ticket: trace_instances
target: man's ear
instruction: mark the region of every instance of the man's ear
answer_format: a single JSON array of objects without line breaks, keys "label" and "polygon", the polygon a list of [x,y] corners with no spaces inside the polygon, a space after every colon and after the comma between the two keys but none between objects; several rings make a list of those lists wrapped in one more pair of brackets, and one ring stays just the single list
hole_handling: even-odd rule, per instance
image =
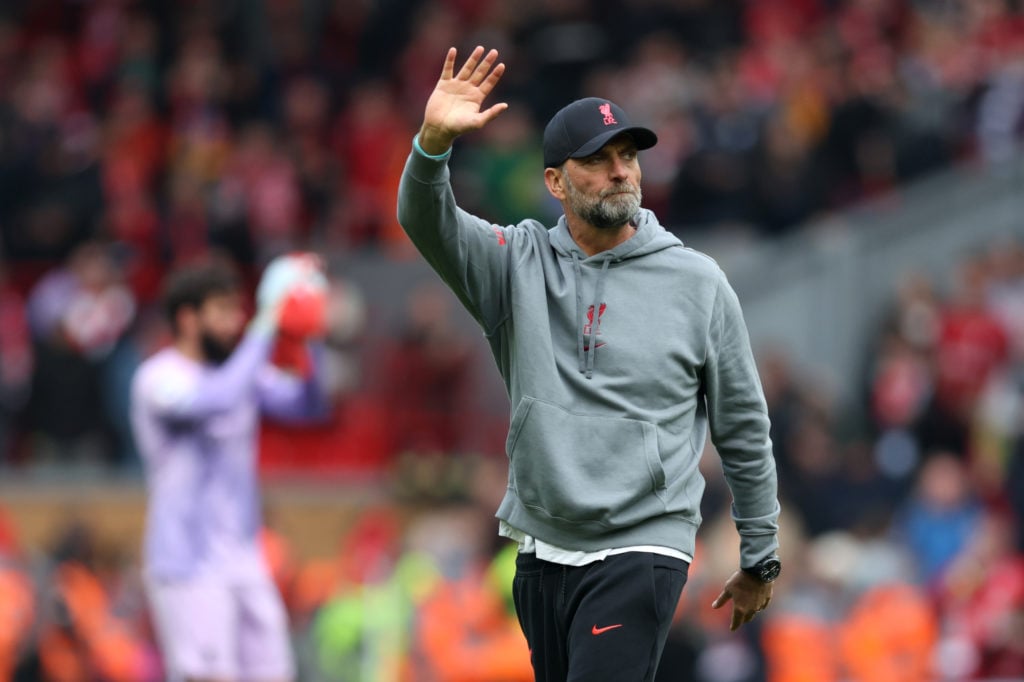
[{"label": "man's ear", "polygon": [[545,183],[548,190],[552,196],[560,201],[564,201],[567,197],[567,193],[565,185],[565,179],[561,168],[546,168],[544,174]]}]

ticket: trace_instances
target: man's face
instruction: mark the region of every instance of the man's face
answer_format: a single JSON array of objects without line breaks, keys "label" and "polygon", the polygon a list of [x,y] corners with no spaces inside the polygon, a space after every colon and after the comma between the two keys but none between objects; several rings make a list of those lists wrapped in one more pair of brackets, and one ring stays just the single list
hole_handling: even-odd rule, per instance
[{"label": "man's face", "polygon": [[600,229],[618,228],[633,219],[639,211],[642,198],[640,186],[641,175],[636,147],[629,136],[620,136],[611,141],[594,154],[578,159],[568,159],[561,171],[565,186],[565,201],[571,211],[586,222]]},{"label": "man's face", "polygon": [[222,363],[231,355],[241,336],[245,322],[245,314],[240,293],[220,293],[207,297],[197,311],[199,339],[202,350],[207,360],[216,364]]}]

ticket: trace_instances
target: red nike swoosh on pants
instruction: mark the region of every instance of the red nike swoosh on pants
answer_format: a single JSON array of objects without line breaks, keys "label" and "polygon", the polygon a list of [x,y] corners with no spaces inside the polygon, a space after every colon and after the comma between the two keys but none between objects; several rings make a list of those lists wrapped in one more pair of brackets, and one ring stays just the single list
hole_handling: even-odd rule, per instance
[{"label": "red nike swoosh on pants", "polygon": [[622,627],[622,624],[616,624],[603,627],[599,628],[596,624],[592,627],[592,635],[599,635],[607,631]]}]

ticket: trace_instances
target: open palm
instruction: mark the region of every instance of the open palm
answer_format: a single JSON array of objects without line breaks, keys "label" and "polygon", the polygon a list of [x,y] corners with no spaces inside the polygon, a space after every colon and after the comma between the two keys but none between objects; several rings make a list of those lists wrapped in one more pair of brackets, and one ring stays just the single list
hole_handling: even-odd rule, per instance
[{"label": "open palm", "polygon": [[481,128],[507,108],[507,103],[499,103],[483,109],[483,103],[500,79],[504,71],[504,63],[495,65],[498,55],[497,51],[492,49],[484,57],[484,47],[477,46],[458,73],[454,72],[456,48],[449,48],[440,78],[426,105],[423,126],[420,137],[421,144],[428,153],[436,153],[446,150],[457,136]]}]

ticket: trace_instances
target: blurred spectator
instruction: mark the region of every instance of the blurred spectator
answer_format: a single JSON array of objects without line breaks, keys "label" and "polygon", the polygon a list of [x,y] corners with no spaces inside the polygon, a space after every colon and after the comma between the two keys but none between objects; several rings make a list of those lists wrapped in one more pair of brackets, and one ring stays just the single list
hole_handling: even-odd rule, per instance
[{"label": "blurred spectator", "polygon": [[[152,646],[140,632],[136,623],[116,612],[109,585],[104,585],[100,571],[101,551],[91,530],[79,524],[71,524],[57,537],[43,591],[44,604],[38,627],[38,651],[21,661],[19,674],[29,679],[44,679],[59,682],[87,682],[93,680],[108,682],[155,682],[159,676],[159,666]],[[125,569],[118,566],[117,575]]]},{"label": "blurred spectator", "polygon": [[157,297],[165,246],[154,192],[165,161],[167,134],[166,125],[159,119],[151,98],[140,82],[126,79],[113,95],[104,129],[103,186],[106,209],[104,220],[108,236],[122,247],[128,255],[126,279],[142,302],[152,302]]},{"label": "blurred spectator", "polygon": [[900,513],[896,521],[895,531],[914,555],[917,564],[918,576],[922,584],[931,585],[942,577],[943,573],[977,531],[982,518],[981,509],[971,490],[964,465],[956,455],[948,453],[938,453],[931,456],[921,470],[914,493]]},{"label": "blurred spectator", "polygon": [[396,242],[405,243],[396,219],[394,205],[401,171],[411,147],[409,122],[404,118],[388,85],[378,81],[369,81],[350,91],[350,106],[337,117],[332,134],[334,150],[342,162],[344,173],[336,189],[341,202],[335,204],[329,235],[332,244],[339,248],[351,248],[392,245]]},{"label": "blurred spectator", "polygon": [[16,419],[28,398],[33,370],[34,356],[24,300],[17,290],[9,284],[5,264],[0,258],[0,463],[11,457],[12,442],[16,434]]},{"label": "blurred spectator", "polygon": [[94,114],[81,106],[75,96],[79,91],[73,79],[75,75],[68,42],[54,35],[34,42],[17,70],[11,89],[0,94],[0,145],[0,229],[8,258],[19,260],[39,259],[51,261],[65,257],[72,247],[95,233],[102,206],[98,127]]},{"label": "blurred spectator", "polygon": [[889,429],[909,430],[914,428],[922,416],[934,390],[929,353],[934,349],[939,331],[939,310],[927,280],[920,277],[910,277],[903,282],[897,295],[896,305],[885,325],[879,348],[875,349],[875,367],[871,377],[871,412],[877,427],[883,432]]},{"label": "blurred spectator", "polygon": [[840,629],[840,657],[851,679],[861,682],[928,682],[934,679],[932,652],[937,641],[938,627],[933,611],[924,594],[910,585],[890,584],[873,588],[860,597]]},{"label": "blurred spectator", "polygon": [[437,569],[433,562],[419,551],[401,552],[401,530],[392,514],[386,512],[365,516],[345,538],[329,583],[325,582],[320,587],[329,587],[325,600],[318,604],[309,627],[311,659],[307,664],[326,680],[410,680],[408,655],[415,608],[437,582]]},{"label": "blurred spectator", "polygon": [[346,396],[355,392],[362,386],[363,378],[357,351],[364,334],[367,322],[366,297],[355,283],[343,277],[329,274],[326,346],[327,350],[326,367],[326,387],[331,396]]},{"label": "blurred spectator", "polygon": [[412,291],[406,303],[402,325],[381,361],[382,376],[381,399],[388,412],[393,445],[392,453],[412,452],[421,454],[458,452],[461,444],[463,412],[470,369],[470,349],[463,335],[453,326],[451,297],[436,284],[426,284]]},{"label": "blurred spectator", "polygon": [[936,377],[934,410],[930,417],[923,444],[924,448],[945,448],[962,453],[967,453],[969,423],[973,415],[974,406],[992,372],[1009,359],[1009,339],[998,319],[987,309],[985,295],[987,276],[986,264],[981,259],[971,258],[964,262],[957,274],[953,298],[941,314],[936,350]]},{"label": "blurred spectator", "polygon": [[0,680],[6,682],[12,679],[22,651],[27,647],[35,620],[35,601],[33,585],[30,576],[11,563],[0,554]]},{"label": "blurred spectator", "polygon": [[0,507],[0,562],[8,562],[16,558],[20,555],[20,549],[15,530],[3,507]]},{"label": "blurred spectator", "polygon": [[1024,359],[1024,243],[1012,239],[999,241],[991,246],[987,255],[989,275],[985,290],[985,301],[987,306],[1009,336],[1012,359],[1019,360]]},{"label": "blurred spectator", "polygon": [[829,531],[849,526],[855,519],[851,516],[859,508],[861,500],[857,496],[857,491],[849,482],[845,471],[843,449],[834,438],[827,418],[821,415],[809,414],[802,416],[796,424],[792,434],[788,452],[792,469],[785,478],[780,478],[780,491],[784,498],[799,515],[810,537]]},{"label": "blurred spectator", "polygon": [[946,651],[957,655],[946,662],[950,669],[965,677],[980,678],[1018,678],[1024,675],[1024,562],[1024,554],[1015,550],[1010,525],[1002,518],[990,514],[984,520],[966,548],[951,564],[942,582],[941,604],[949,622]]},{"label": "blurred spectator", "polygon": [[984,21],[989,40],[988,48],[995,53],[1003,52],[1006,56],[987,76],[987,87],[978,104],[977,132],[982,153],[985,159],[992,162],[1006,161],[1021,149],[1020,131],[1024,123],[1024,30],[1018,26],[1014,32],[1012,26],[1013,18],[1008,15],[1008,9],[1002,2],[979,3],[988,6],[996,15]]},{"label": "blurred spectator", "polygon": [[291,81],[283,94],[283,146],[294,162],[301,195],[301,207],[300,226],[304,234],[309,233],[312,238],[323,240],[324,221],[330,210],[332,200],[341,170],[339,161],[331,151],[330,140],[331,92],[322,82],[311,77],[297,77]]},{"label": "blurred spectator", "polygon": [[680,167],[672,193],[674,201],[666,225],[694,225],[707,227],[717,225],[749,225],[753,217],[753,155],[759,143],[765,112],[759,107],[747,107],[744,101],[744,93],[734,59],[723,55],[710,73],[705,96],[696,102],[693,113],[698,139],[695,152]]},{"label": "blurred spectator", "polygon": [[53,271],[37,283],[29,299],[29,317],[34,337],[38,340],[60,342],[81,355],[92,358],[101,358],[108,355],[133,318],[135,307],[133,297],[120,280],[117,266],[110,252],[103,245],[92,243],[80,247],[69,259],[66,266]]},{"label": "blurred spectator", "polygon": [[36,355],[27,423],[39,440],[39,454],[50,461],[89,463],[116,462],[123,456],[125,444],[112,441],[118,425],[103,397],[115,398],[105,387],[110,373],[117,370],[118,345],[135,316],[135,299],[121,280],[117,266],[108,250],[100,244],[88,243],[78,248],[64,266],[50,272],[35,285],[29,298],[28,311]]},{"label": "blurred spectator", "polygon": [[281,146],[274,129],[265,124],[253,123],[242,129],[235,150],[225,164],[224,173],[218,183],[218,215],[221,225],[210,234],[212,243],[226,250],[242,263],[264,262],[273,256],[293,249],[298,241],[302,207],[296,168]]},{"label": "blurred spectator", "polygon": [[1008,503],[1011,510],[1024,505],[1024,496],[1018,495],[1017,491],[1024,490],[1019,449],[1024,435],[1024,363],[1019,359],[993,372],[976,403],[971,428],[972,473],[979,492],[993,504],[1001,506]]},{"label": "blurred spectator", "polygon": [[792,225],[801,223],[811,218],[824,204],[823,198],[826,192],[820,168],[815,164],[813,156],[808,153],[811,140],[794,128],[795,122],[778,115],[766,120],[765,134],[755,155],[752,187],[753,201],[752,211],[756,221],[769,233],[779,233]]},{"label": "blurred spectator", "polygon": [[1024,488],[1024,439],[1018,436],[1011,451],[1005,484],[1005,492],[1009,501],[1009,508],[1016,527],[1016,545],[1017,551],[1024,555],[1024,497],[1021,493]]},{"label": "blurred spectator", "polygon": [[[426,592],[417,614],[416,640],[413,647],[425,663],[419,677],[446,682],[482,682],[493,680],[512,682],[529,682],[534,677],[526,642],[512,608],[511,580],[516,554],[515,545],[502,544],[503,550],[494,557],[486,557],[489,529],[477,509],[456,507],[437,511],[419,519],[409,528],[407,539],[411,553],[420,552],[429,557],[439,570],[438,578],[432,589]],[[493,575],[505,574],[508,579],[496,584]]]}]

